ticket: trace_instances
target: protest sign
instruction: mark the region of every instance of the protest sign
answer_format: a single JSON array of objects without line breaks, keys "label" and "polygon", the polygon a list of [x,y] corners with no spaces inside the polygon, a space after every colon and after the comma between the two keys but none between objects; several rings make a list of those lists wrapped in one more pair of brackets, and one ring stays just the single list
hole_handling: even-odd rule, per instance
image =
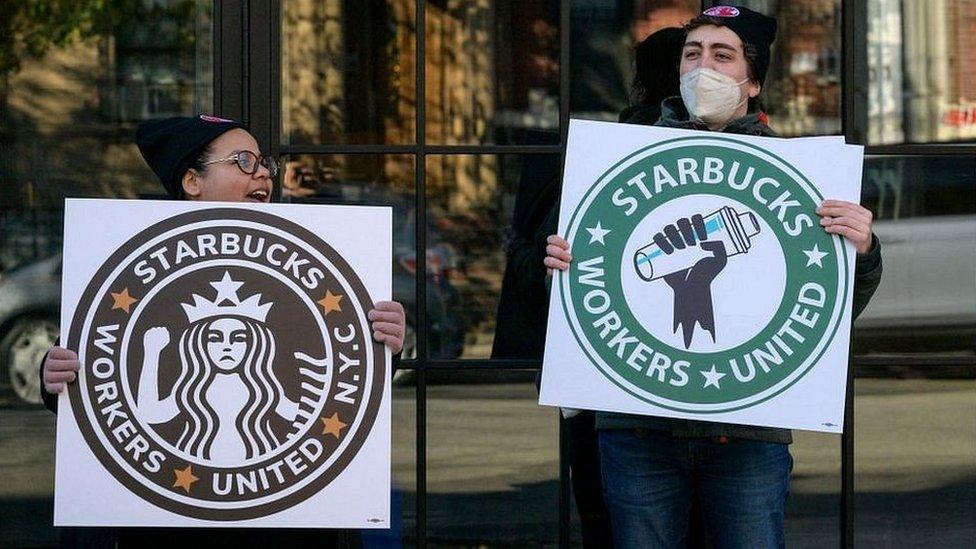
[{"label": "protest sign", "polygon": [[823,231],[815,210],[825,198],[859,202],[863,150],[838,138],[779,139],[575,120],[570,123],[558,231],[571,243],[572,267],[553,277],[540,403],[565,407],[753,425],[838,432],[842,429],[849,342],[855,252],[851,243]]},{"label": "protest sign", "polygon": [[389,208],[107,200],[66,200],[62,304],[62,345],[78,352],[82,366],[78,378],[59,399],[56,463],[55,525],[184,526],[242,526],[384,528],[389,526],[390,460],[390,352],[372,339],[367,314],[375,301],[391,299],[391,212]]}]

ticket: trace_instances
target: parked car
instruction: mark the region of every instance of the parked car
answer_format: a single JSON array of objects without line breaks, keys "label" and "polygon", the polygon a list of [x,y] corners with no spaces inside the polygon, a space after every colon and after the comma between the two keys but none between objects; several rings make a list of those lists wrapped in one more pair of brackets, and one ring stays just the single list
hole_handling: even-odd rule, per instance
[{"label": "parked car", "polygon": [[882,282],[872,300],[855,325],[855,348],[861,353],[928,353],[935,352],[972,353],[976,347],[976,215],[946,215],[875,222],[875,232],[883,244],[884,272]]},{"label": "parked car", "polygon": [[18,404],[39,403],[41,387],[37,368],[44,355],[59,335],[59,313],[61,266],[61,254],[28,264],[0,274],[0,402],[11,401]]}]

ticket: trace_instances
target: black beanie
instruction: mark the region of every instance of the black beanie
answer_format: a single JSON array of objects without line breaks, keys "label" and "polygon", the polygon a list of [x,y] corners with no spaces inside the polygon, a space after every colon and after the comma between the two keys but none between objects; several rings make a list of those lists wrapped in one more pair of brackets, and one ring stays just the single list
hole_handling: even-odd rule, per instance
[{"label": "black beanie", "polygon": [[656,31],[648,36],[635,47],[635,66],[636,70],[635,83],[644,91],[645,101],[649,99],[654,103],[658,104],[665,98],[680,94],[679,64],[685,37],[684,31],[676,27],[669,27]]},{"label": "black beanie", "polygon": [[138,126],[136,134],[136,142],[144,159],[162,183],[171,198],[178,199],[183,197],[182,177],[208,144],[224,133],[235,128],[247,129],[244,125],[238,122],[208,115],[200,115],[195,117],[177,117],[145,121]]},{"label": "black beanie", "polygon": [[756,55],[755,63],[756,77],[760,85],[764,84],[770,61],[770,47],[775,38],[777,30],[777,20],[773,18],[744,7],[722,6],[715,6],[704,11],[703,15],[715,18],[738,35],[744,44],[750,44],[754,48]]}]

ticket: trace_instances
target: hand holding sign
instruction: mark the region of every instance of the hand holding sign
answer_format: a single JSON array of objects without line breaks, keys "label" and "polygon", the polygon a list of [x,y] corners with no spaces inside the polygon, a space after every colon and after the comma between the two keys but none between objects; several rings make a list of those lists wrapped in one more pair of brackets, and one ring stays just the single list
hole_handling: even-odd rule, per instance
[{"label": "hand holding sign", "polygon": [[859,254],[864,254],[870,251],[873,241],[873,231],[872,227],[873,215],[871,211],[858,204],[845,201],[828,199],[824,201],[818,209],[817,214],[821,217],[820,224],[826,232],[843,236],[852,242]]},{"label": "hand holding sign", "polygon": [[77,352],[54,345],[48,353],[43,364],[43,372],[42,376],[45,390],[49,393],[54,394],[62,392],[66,383],[71,383],[76,379],[80,364]]},{"label": "hand holding sign", "polygon": [[558,235],[554,235],[547,236],[547,246],[546,250],[547,256],[544,260],[544,264],[547,268],[548,275],[552,275],[553,270],[567,271],[569,267],[569,264],[572,260],[572,256],[569,251],[570,243]]},{"label": "hand holding sign", "polygon": [[547,241],[546,267],[565,272],[553,278],[540,402],[548,405],[746,425],[799,428],[838,433],[843,411],[855,250],[864,251],[872,245],[867,215],[853,204],[858,198],[863,151],[834,137],[786,140],[573,120],[569,126],[557,234]]},{"label": "hand holding sign", "polygon": [[[52,351],[46,364],[48,391],[67,388],[59,407],[55,525],[172,526],[246,525],[255,519],[260,526],[378,528],[389,525],[389,466],[390,352],[402,346],[404,309],[391,300],[391,213],[389,208],[368,207],[197,203],[68,199],[65,208],[63,343],[72,350]],[[114,219],[110,227],[93,220]]]}]

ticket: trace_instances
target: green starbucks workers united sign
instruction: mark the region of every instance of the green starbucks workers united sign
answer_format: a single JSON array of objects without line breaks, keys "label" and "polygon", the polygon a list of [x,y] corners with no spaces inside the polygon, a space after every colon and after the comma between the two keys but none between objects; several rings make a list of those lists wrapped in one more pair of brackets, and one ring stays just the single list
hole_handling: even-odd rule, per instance
[{"label": "green starbucks workers united sign", "polygon": [[[547,404],[766,425],[799,426],[796,422],[753,410],[790,389],[842,350],[843,364],[830,367],[843,374],[849,335],[849,313],[853,260],[842,239],[824,232],[814,211],[826,197],[805,171],[770,145],[775,141],[781,148],[785,140],[723,136],[719,134],[640,128],[658,138],[639,141],[643,146],[622,149],[614,159],[598,167],[582,159],[581,178],[568,155],[560,233],[571,243],[572,265],[555,279],[541,402]],[[600,397],[575,390],[561,391],[585,370],[606,387]],[[553,350],[553,337],[566,337],[576,356]],[[827,431],[837,427],[840,421],[819,416],[809,420]],[[569,154],[581,142],[578,122],[574,121]],[[624,128],[615,124],[584,123],[596,130]],[[836,140],[820,140],[819,147],[848,148]],[[578,367],[555,366],[556,359]],[[842,164],[855,155],[840,155]]]}]

